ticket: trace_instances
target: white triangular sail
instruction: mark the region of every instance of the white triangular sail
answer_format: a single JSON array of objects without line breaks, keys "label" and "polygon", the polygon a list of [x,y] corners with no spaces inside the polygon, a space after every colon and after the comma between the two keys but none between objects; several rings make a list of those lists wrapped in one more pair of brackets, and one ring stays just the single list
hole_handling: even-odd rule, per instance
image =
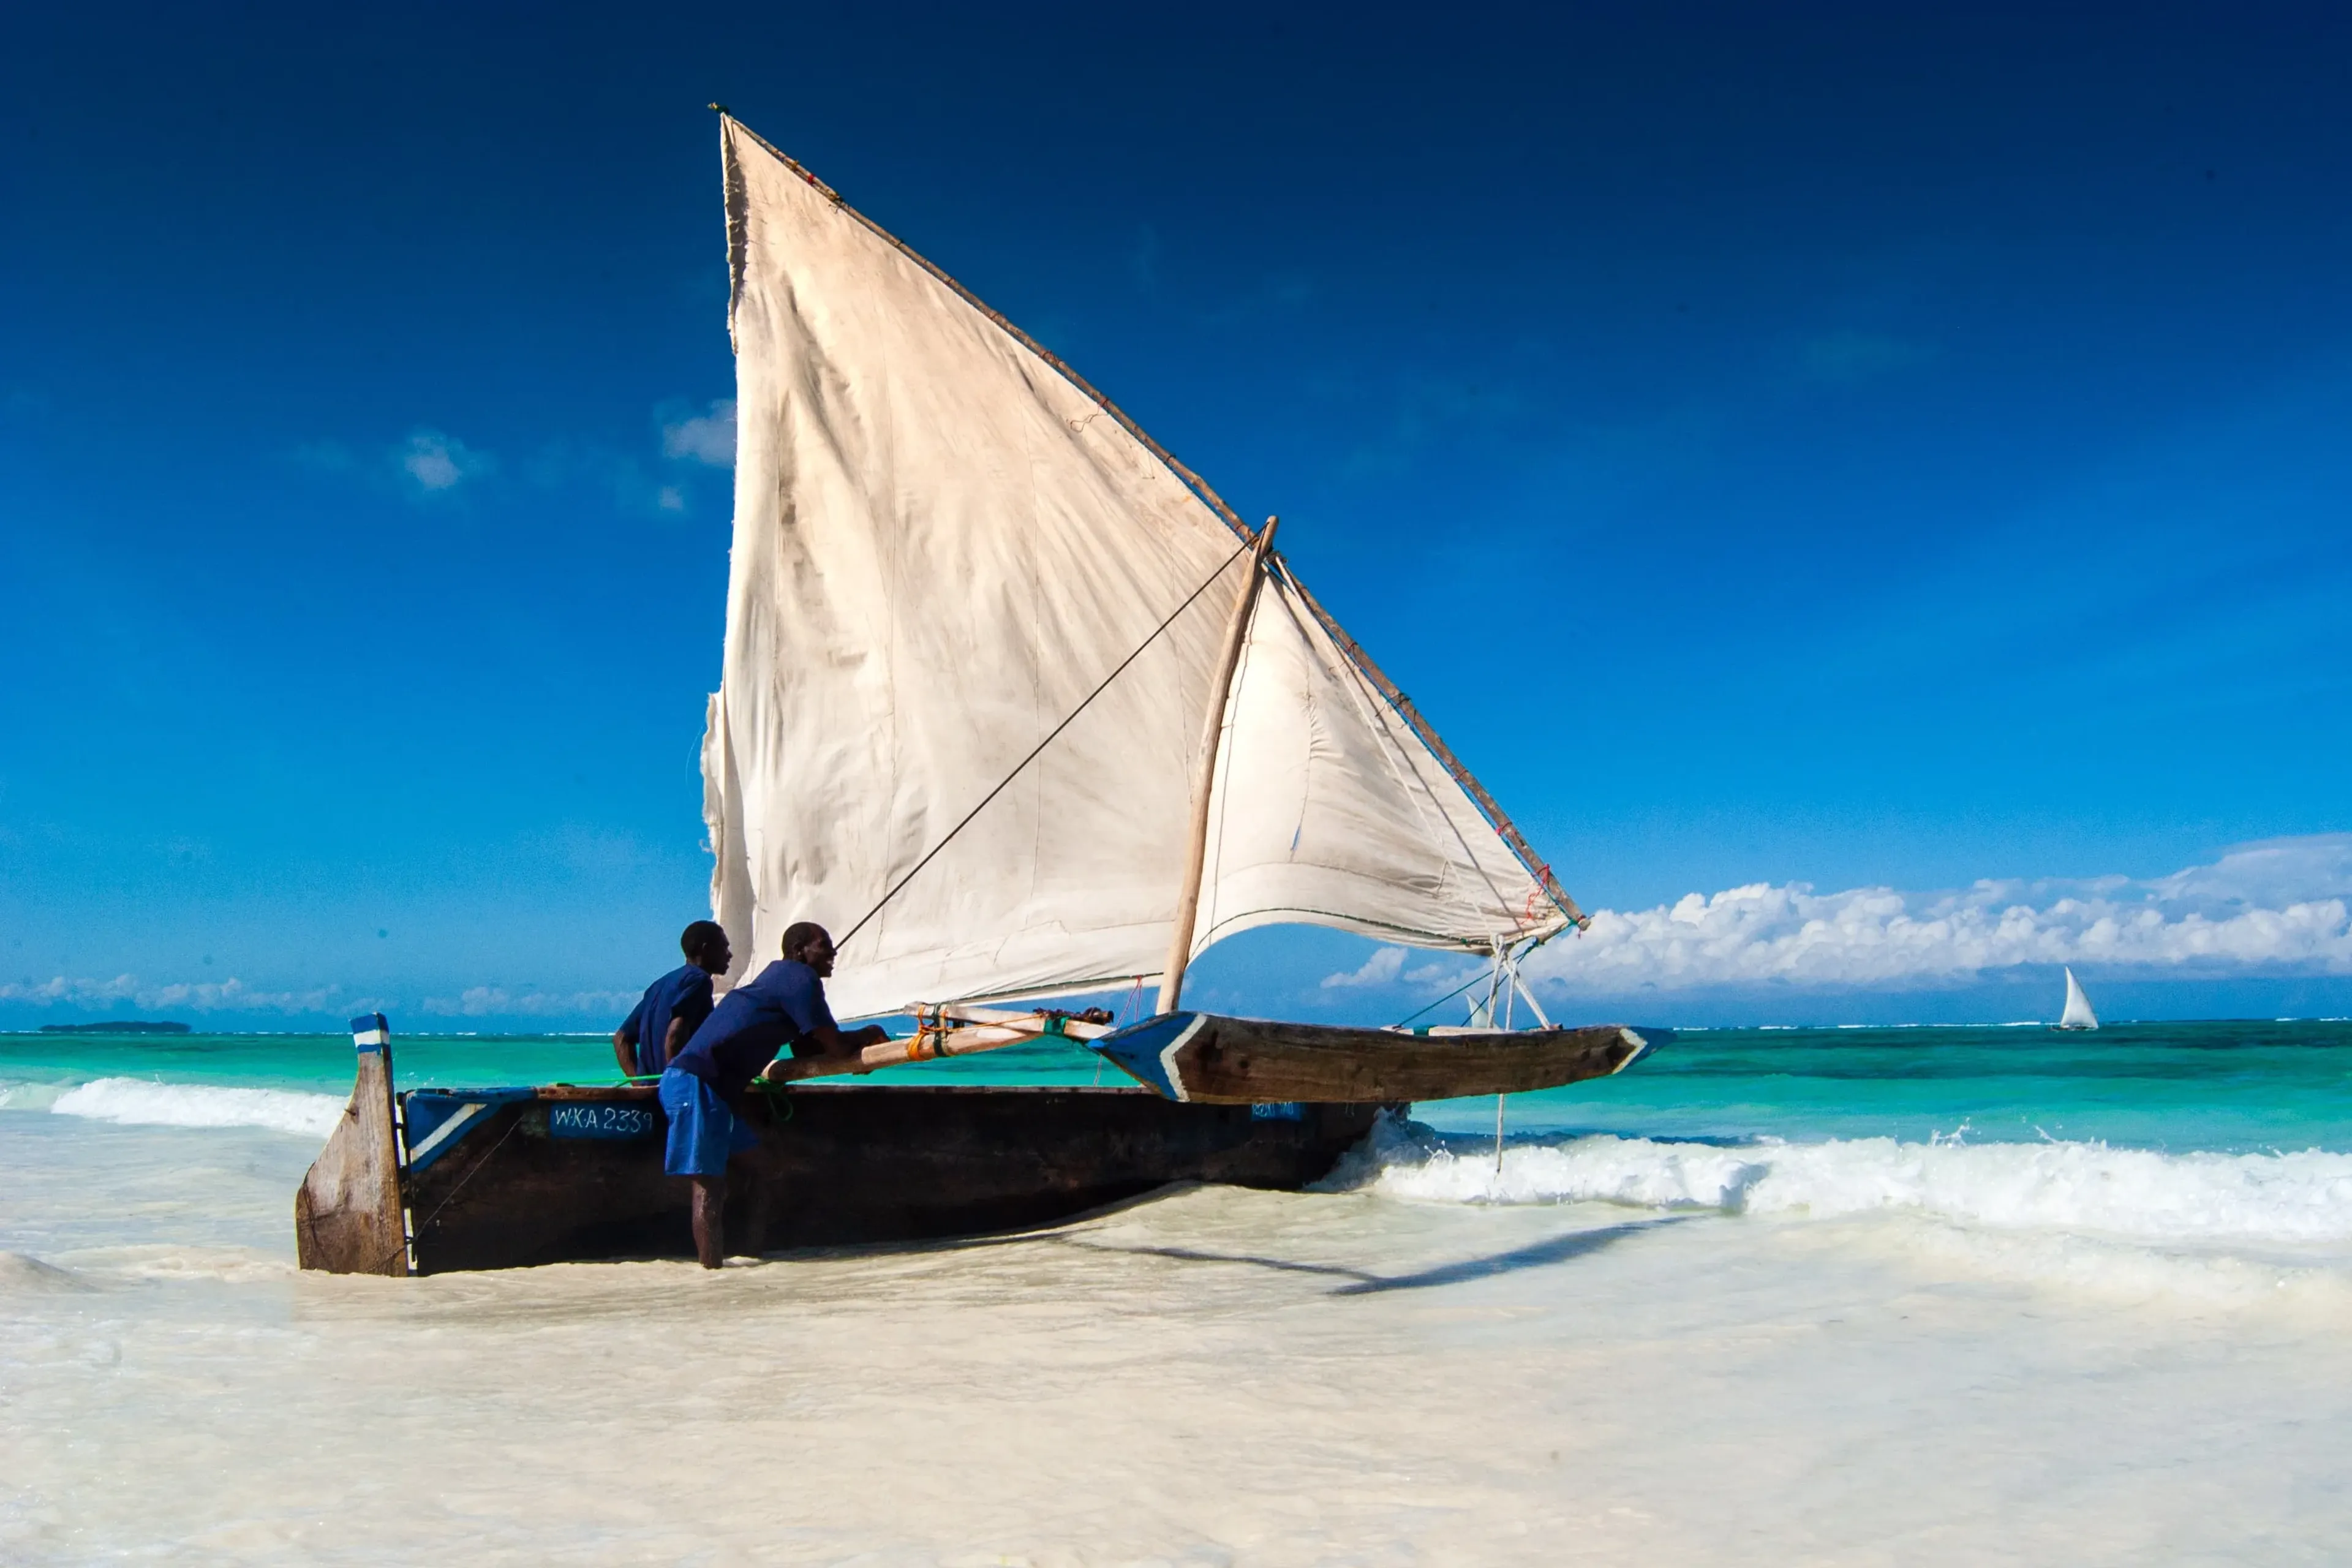
[{"label": "white triangular sail", "polygon": [[2065,996],[2062,1016],[2057,1026],[2063,1029],[2095,1030],[2100,1026],[2084,990],[2069,967],[2064,969]]},{"label": "white triangular sail", "polygon": [[[1166,954],[1185,847],[1190,780],[1222,633],[1248,566],[1242,536],[1111,409],[1004,323],[738,122],[722,121],[738,380],[736,510],[722,684],[710,704],[703,756],[716,916],[736,940],[739,969],[773,958],[784,925],[806,918],[844,932],[935,848],[938,852],[844,948],[830,991],[844,1017],[935,1001],[1078,990],[1157,973]],[[1195,952],[1222,936],[1273,921],[1326,923],[1418,945],[1478,949],[1559,931],[1569,916],[1292,576],[1276,564],[1262,591],[1225,712]],[[958,833],[956,824],[1008,775],[1013,782]],[[1024,769],[1019,763],[1075,711],[1079,716]]]}]

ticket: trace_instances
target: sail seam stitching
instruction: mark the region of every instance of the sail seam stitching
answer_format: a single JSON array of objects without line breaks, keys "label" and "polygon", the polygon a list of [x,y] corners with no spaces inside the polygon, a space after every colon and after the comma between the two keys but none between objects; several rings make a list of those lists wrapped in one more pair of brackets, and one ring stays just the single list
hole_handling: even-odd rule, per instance
[{"label": "sail seam stitching", "polygon": [[1210,927],[1213,942],[1215,931],[1267,915],[1286,913],[1318,917],[1321,921],[1341,929],[1373,928],[1395,934],[1430,951],[1454,951],[1471,954],[1489,952],[1489,946],[1444,932],[1431,931],[1306,904],[1268,905],[1232,916]]}]

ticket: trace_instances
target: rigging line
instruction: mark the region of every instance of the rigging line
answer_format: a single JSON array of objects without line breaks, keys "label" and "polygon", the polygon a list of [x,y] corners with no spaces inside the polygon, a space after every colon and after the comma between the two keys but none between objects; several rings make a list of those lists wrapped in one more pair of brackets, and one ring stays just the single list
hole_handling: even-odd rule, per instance
[{"label": "rigging line", "polygon": [[1472,974],[1470,978],[1452,991],[1420,1008],[1391,1027],[1401,1028],[1425,1014],[1461,994],[1479,981],[1487,977],[1486,972],[1482,970]]},{"label": "rigging line", "polygon": [[1253,546],[1245,540],[1205,579],[1046,736],[944,837],[835,942],[844,947],[926,866],[1071,724],[1117,678],[1149,648],[1230,566]]},{"label": "rigging line", "polygon": [[[411,1236],[404,1241],[402,1251],[405,1252],[413,1244],[422,1239],[425,1232],[490,1161],[521,1124],[523,1117],[519,1113],[496,1142],[450,1189],[428,1216],[423,1222],[413,1225]],[[392,1255],[387,1255],[384,1262],[389,1263]]]},{"label": "rigging line", "polygon": [[[1510,901],[1495,883],[1452,812],[1448,811],[1406,747],[1376,713],[1385,700],[1377,696],[1364,672],[1334,638],[1333,642],[1349,678],[1349,691],[1383,740],[1381,758],[1410,799],[1434,839],[1439,830],[1428,821],[1430,811],[1462,850],[1465,859],[1486,887],[1497,908],[1507,909]],[[1285,565],[1284,575],[1304,604],[1312,605],[1311,598]],[[1539,883],[1533,896],[1542,896]]]},{"label": "rigging line", "polygon": [[1322,605],[1294,573],[1287,578],[1307,609],[1450,773],[1562,913],[1581,931],[1590,920],[1560,886],[1549,863],[1537,855],[1499,805],[1442,740],[1419,710]]}]

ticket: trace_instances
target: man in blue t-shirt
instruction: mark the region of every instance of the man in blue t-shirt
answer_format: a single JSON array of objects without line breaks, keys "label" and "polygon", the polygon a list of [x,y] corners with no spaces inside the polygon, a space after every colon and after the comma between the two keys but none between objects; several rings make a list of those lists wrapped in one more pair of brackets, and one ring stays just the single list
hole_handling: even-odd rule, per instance
[{"label": "man in blue t-shirt", "polygon": [[725,973],[732,959],[725,931],[712,921],[696,921],[686,927],[679,942],[688,963],[658,978],[647,988],[637,1006],[612,1037],[615,1057],[624,1076],[654,1077],[665,1071],[671,1058],[713,1010],[713,976]]},{"label": "man in blue t-shirt", "polygon": [[798,922],[786,929],[782,958],[726,994],[668,1063],[656,1091],[669,1120],[664,1170],[692,1181],[691,1221],[698,1258],[704,1267],[716,1269],[723,1263],[723,1214],[729,1158],[755,1147],[759,1140],[735,1109],[753,1079],[779,1055],[848,1058],[889,1037],[878,1025],[846,1033],[837,1027],[826,1001],[822,980],[832,973],[835,953],[828,932],[812,922]]}]

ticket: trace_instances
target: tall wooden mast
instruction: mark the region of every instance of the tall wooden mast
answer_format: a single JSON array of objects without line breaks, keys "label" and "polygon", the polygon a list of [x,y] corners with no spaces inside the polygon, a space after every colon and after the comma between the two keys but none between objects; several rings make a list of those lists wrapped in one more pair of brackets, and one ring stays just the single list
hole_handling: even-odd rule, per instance
[{"label": "tall wooden mast", "polygon": [[1196,923],[1216,764],[1234,676],[1247,633],[1278,519],[1270,516],[1255,539],[1244,581],[1239,592],[1213,680],[1191,794],[1191,821],[1186,855],[1171,936],[1171,943],[1156,1010],[1160,1015],[1172,1012],[1179,1004]]}]

